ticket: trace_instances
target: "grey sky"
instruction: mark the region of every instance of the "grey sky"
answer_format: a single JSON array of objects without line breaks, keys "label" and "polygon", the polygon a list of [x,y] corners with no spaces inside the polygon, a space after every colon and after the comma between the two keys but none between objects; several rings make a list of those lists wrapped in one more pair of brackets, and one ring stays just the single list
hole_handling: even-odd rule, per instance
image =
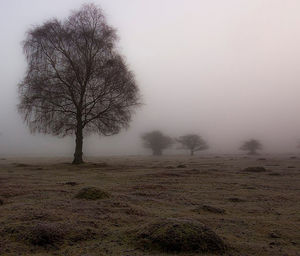
[{"label": "grey sky", "polygon": [[[300,92],[300,1],[296,0],[125,0],[98,0],[93,2],[102,7],[110,24],[116,28],[120,37],[119,46],[121,51],[126,57],[131,68],[135,73],[142,92],[145,105],[137,112],[129,130],[113,137],[103,138],[96,136],[85,140],[85,153],[94,155],[101,154],[138,154],[142,152],[139,137],[141,133],[158,128],[172,136],[178,136],[188,132],[200,133],[211,145],[211,152],[231,152],[236,150],[242,140],[254,137],[262,140],[266,151],[284,152],[295,150],[295,142],[300,136],[299,96]],[[56,17],[61,18],[67,17],[72,9],[77,9],[87,1],[73,0],[9,0],[0,0],[0,29],[1,33],[0,48],[0,114],[1,118],[0,125],[0,154],[31,154],[35,155],[58,154],[72,154],[74,142],[71,138],[59,139],[41,135],[30,135],[16,111],[17,97],[17,84],[23,77],[26,66],[20,42],[25,38],[25,32],[33,25],[37,25],[50,18]]]}]

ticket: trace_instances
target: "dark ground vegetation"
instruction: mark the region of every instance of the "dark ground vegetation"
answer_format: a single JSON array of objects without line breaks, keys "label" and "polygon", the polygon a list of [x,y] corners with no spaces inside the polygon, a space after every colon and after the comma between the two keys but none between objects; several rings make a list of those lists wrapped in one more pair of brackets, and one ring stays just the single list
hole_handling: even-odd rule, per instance
[{"label": "dark ground vegetation", "polygon": [[[0,161],[0,255],[14,256],[19,255],[73,255],[77,256],[120,255],[136,256],[145,255],[173,255],[177,253],[185,256],[198,255],[205,251],[208,255],[247,256],[258,255],[281,256],[298,256],[300,251],[300,159],[289,156],[268,156],[262,161],[255,157],[231,156],[183,157],[179,156],[165,157],[122,157],[90,158],[88,163],[78,166],[68,164],[69,159],[17,159],[9,158]],[[258,172],[244,171],[248,167],[264,167],[267,171]]]}]

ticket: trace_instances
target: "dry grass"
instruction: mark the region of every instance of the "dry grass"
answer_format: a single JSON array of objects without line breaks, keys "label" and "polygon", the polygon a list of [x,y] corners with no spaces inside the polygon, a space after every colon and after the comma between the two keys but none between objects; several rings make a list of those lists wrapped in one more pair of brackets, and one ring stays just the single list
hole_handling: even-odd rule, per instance
[{"label": "dry grass", "polygon": [[[300,159],[288,156],[268,156],[263,158],[231,156],[183,157],[123,157],[91,158],[89,163],[79,166],[68,164],[68,159],[1,159],[0,164],[0,230],[0,255],[76,255],[94,256],[99,255],[154,255],[170,255],[167,253],[152,251],[136,244],[136,234],[144,228],[162,219],[188,219],[207,226],[225,241],[228,248],[225,255],[245,255],[299,256],[300,248]],[[85,187],[99,188],[110,195],[99,200],[88,200],[75,198],[76,194]],[[267,168],[266,172],[240,171],[253,166],[261,166]],[[184,252],[179,255],[199,255],[192,252]]]}]

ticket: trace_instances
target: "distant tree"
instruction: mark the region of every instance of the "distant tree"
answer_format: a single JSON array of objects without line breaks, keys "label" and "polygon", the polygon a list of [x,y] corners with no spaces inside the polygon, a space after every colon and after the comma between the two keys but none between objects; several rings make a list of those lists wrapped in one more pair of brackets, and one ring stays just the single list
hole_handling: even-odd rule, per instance
[{"label": "distant tree", "polygon": [[298,140],[297,144],[297,148],[300,149],[300,140]]},{"label": "distant tree", "polygon": [[177,138],[179,139],[175,140],[181,144],[183,149],[187,149],[190,151],[190,155],[193,156],[195,151],[200,151],[208,149],[208,145],[207,144],[199,135],[193,134],[188,134]]},{"label": "distant tree", "polygon": [[253,155],[257,154],[257,150],[260,150],[262,147],[262,145],[258,140],[252,139],[251,140],[245,141],[241,147],[240,148],[241,150],[248,151],[248,154]]},{"label": "distant tree", "polygon": [[79,11],[75,11],[66,19],[62,21],[52,19],[39,26],[35,27],[28,31],[27,36],[23,44],[24,52],[27,58],[28,68],[24,79],[19,85],[20,104],[18,106],[19,111],[32,132],[40,132],[48,134],[64,136],[76,134],[76,144],[73,163],[78,164],[83,163],[82,155],[83,141],[83,136],[94,133],[106,136],[116,134],[123,128],[128,127],[134,109],[139,103],[139,91],[133,74],[128,68],[122,56],[118,53],[116,45],[117,38],[115,30],[107,24],[101,9],[92,4],[84,5]]},{"label": "distant tree", "polygon": [[151,131],[153,132],[145,133],[142,137],[142,139],[144,143],[144,147],[147,148],[151,149],[153,153],[153,155],[158,156],[162,155],[163,150],[170,147],[173,143],[173,142],[172,138],[163,134],[162,132],[158,131]]}]

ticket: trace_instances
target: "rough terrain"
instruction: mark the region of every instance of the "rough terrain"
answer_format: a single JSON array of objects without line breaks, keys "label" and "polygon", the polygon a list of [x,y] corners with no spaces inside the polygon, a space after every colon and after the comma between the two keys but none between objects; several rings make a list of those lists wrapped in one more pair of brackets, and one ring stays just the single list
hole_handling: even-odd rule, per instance
[{"label": "rough terrain", "polygon": [[[57,159],[9,158],[0,160],[0,255],[67,255],[84,256],[107,255],[171,255],[175,252],[163,252],[154,248],[143,246],[138,236],[154,223],[175,220],[201,223],[208,227],[220,237],[226,245],[225,255],[246,255],[295,256],[300,255],[300,158],[289,156],[274,156],[270,155],[251,157],[239,155],[212,156],[114,157],[88,158],[86,164],[79,166],[69,165],[70,159]],[[77,195],[84,188],[91,188],[101,193],[90,200]],[[179,255],[199,255],[199,252],[183,252]],[[257,170],[246,167],[265,167]]]}]

